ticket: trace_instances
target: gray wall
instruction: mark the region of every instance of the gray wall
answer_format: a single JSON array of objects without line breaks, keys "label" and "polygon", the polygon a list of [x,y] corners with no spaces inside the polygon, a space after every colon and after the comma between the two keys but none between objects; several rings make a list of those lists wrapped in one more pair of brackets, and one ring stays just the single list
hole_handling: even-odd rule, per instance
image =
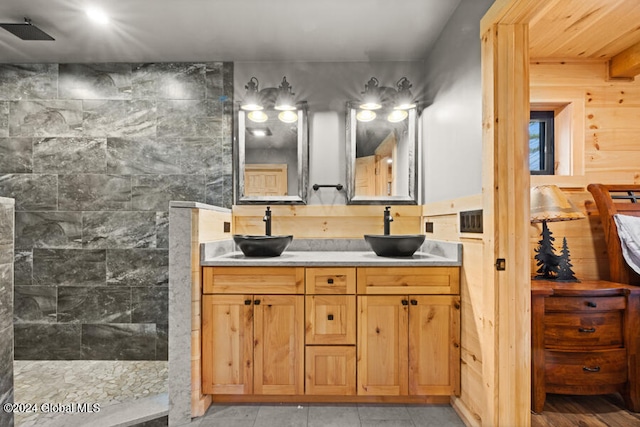
[{"label": "gray wall", "polygon": [[345,140],[346,102],[359,99],[366,83],[372,76],[379,80],[380,85],[393,87],[401,77],[407,77],[413,85],[412,92],[419,99],[423,98],[424,83],[422,62],[234,62],[234,84],[236,96],[239,101],[245,93],[244,87],[252,76],[258,78],[261,89],[265,87],[278,87],[284,75],[291,85],[298,101],[307,101],[309,109],[309,177],[308,204],[342,205],[346,203],[345,191],[338,192],[333,188],[322,188],[317,191],[311,190],[312,184],[346,184],[346,147]]},{"label": "gray wall", "polygon": [[[14,200],[0,197],[0,404],[14,402],[13,393],[13,304],[13,286],[14,230]],[[0,410],[0,425],[10,427],[14,425],[13,413]]]},{"label": "gray wall", "polygon": [[479,26],[480,20],[494,0],[462,0],[426,60],[422,79],[427,82],[426,97],[432,103],[422,114],[424,180],[423,191],[425,203],[478,194],[482,191],[482,110],[481,65]]},{"label": "gray wall", "polygon": [[233,64],[223,63],[115,64],[52,64],[0,65],[0,196],[16,198],[15,302],[14,306],[15,359],[94,359],[167,360],[168,251],[168,200],[189,200],[230,207],[232,194],[231,181],[232,84]]}]

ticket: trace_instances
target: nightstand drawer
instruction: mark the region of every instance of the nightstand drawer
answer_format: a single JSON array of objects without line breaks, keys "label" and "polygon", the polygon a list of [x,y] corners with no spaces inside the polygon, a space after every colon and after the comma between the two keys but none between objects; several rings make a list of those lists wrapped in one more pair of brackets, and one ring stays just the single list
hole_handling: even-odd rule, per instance
[{"label": "nightstand drawer", "polygon": [[623,343],[623,311],[614,311],[576,314],[566,313],[547,313],[544,318],[544,343],[546,348],[580,348],[587,350],[593,347],[621,347]]},{"label": "nightstand drawer", "polygon": [[549,297],[545,299],[545,312],[589,312],[598,311],[621,310],[625,310],[625,296],[614,296],[612,297]]},{"label": "nightstand drawer", "polygon": [[626,349],[621,349],[613,350],[585,352],[566,352],[549,350],[545,351],[545,374],[546,382],[551,385],[556,384],[566,386],[593,386],[619,384],[626,383],[627,376]]}]

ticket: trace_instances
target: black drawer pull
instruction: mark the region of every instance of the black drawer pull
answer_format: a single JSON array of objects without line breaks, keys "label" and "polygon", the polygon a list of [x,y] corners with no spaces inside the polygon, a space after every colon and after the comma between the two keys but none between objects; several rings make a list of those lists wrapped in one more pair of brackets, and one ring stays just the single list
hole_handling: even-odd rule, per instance
[{"label": "black drawer pull", "polygon": [[599,366],[591,367],[583,366],[583,371],[588,372],[598,372],[600,371],[600,367]]},{"label": "black drawer pull", "polygon": [[414,299],[413,299],[410,301],[412,306],[413,304],[414,306],[418,304],[418,301]]},{"label": "black drawer pull", "polygon": [[333,314],[329,314],[327,318],[329,319],[327,320],[332,320],[334,319],[334,315]]},{"label": "black drawer pull", "polygon": [[586,304],[589,307],[596,308],[597,306],[597,304],[596,303],[591,301],[587,301]]},{"label": "black drawer pull", "polygon": [[596,328],[593,327],[589,328],[581,328],[583,327],[579,328],[579,332],[584,333],[592,333],[596,332]]},{"label": "black drawer pull", "polygon": [[328,284],[332,284],[334,283],[334,279],[333,278],[329,278],[327,281]]},{"label": "black drawer pull", "polygon": [[409,302],[407,301],[409,300],[403,300],[401,301],[403,306],[407,306]]},{"label": "black drawer pull", "polygon": [[255,300],[254,303],[256,305],[260,305],[261,301],[262,300],[257,299],[259,300]]},{"label": "black drawer pull", "polygon": [[247,299],[249,300],[245,300],[244,303],[245,305],[249,305],[251,304],[251,300]]}]

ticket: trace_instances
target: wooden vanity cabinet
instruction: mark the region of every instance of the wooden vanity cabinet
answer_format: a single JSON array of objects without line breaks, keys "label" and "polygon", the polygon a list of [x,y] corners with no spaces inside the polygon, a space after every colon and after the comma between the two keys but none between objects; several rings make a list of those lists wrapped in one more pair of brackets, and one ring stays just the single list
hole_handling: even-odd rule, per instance
[{"label": "wooden vanity cabinet", "polygon": [[[203,355],[202,360],[203,392],[207,394],[255,394],[292,395],[304,394],[304,323],[304,303],[303,288],[297,284],[303,276],[303,269],[293,268],[260,268],[210,267],[205,269],[204,288],[218,293],[203,295],[202,338]],[[233,290],[261,290],[262,294],[234,294]],[[282,295],[283,291],[297,292],[300,294]]]}]

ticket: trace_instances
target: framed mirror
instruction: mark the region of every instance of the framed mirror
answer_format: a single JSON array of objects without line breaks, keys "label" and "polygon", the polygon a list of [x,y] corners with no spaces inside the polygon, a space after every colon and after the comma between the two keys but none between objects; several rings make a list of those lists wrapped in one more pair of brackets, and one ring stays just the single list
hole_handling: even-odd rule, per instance
[{"label": "framed mirror", "polygon": [[373,116],[370,110],[360,110],[355,103],[348,103],[347,108],[346,134],[347,200],[348,204],[417,204],[418,138],[418,112],[417,107],[406,110],[406,116],[398,110],[384,109],[375,110]]},{"label": "framed mirror", "polygon": [[284,112],[273,109],[264,109],[257,114],[237,109],[236,134],[234,141],[234,199],[236,204],[306,204],[308,181],[308,132],[306,103],[298,103],[297,110]]}]

